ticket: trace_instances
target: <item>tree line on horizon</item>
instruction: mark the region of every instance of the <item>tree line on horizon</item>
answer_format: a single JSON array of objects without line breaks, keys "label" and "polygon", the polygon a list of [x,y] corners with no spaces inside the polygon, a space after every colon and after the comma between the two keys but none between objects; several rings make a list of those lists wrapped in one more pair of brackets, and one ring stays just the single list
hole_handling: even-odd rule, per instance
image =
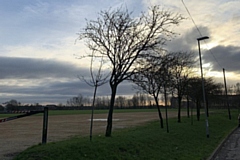
[{"label": "tree line on horizon", "polygon": [[[150,107],[155,106],[155,103],[153,97],[143,92],[139,91],[137,91],[134,95],[130,96],[116,96],[116,101],[115,108],[135,108],[140,107],[138,108],[145,107]],[[66,105],[62,104],[56,105],[59,106],[75,107],[82,106],[91,106],[92,98],[92,97],[87,96],[83,96],[83,94],[78,94],[78,95],[67,100]],[[225,95],[225,91],[224,84],[222,83],[218,83],[214,82],[212,78],[208,79],[208,81],[212,83],[211,84],[213,89],[211,90],[207,90],[208,94],[206,95],[210,97],[213,96],[219,96],[220,99],[221,95],[223,98]],[[96,101],[95,105],[96,109],[105,109],[110,106],[109,105],[110,101],[110,97],[108,96],[98,96],[97,98],[96,96]],[[227,90],[228,90],[228,94],[229,96],[233,95],[240,96],[240,83],[236,83],[235,85],[228,85]],[[168,103],[167,101],[168,106],[177,107],[177,104],[173,105],[171,102],[171,97],[176,98],[174,99],[178,98],[171,95],[168,98]],[[161,100],[160,98],[159,102],[163,107],[164,103],[164,98],[162,94],[161,96]],[[199,80],[198,89],[195,90],[201,90],[201,82],[199,78]],[[223,106],[223,102],[218,105],[215,107],[219,107]],[[187,95],[183,95],[186,102],[187,99]],[[236,101],[232,103],[234,103],[237,108],[237,103]],[[200,92],[200,98],[202,98]],[[192,97],[194,99],[198,99],[193,97]]]},{"label": "tree line on horizon", "polygon": [[[153,97],[143,92],[137,91],[134,95],[130,96],[116,96],[116,102],[115,107],[116,109],[133,108],[156,108],[156,105],[154,101]],[[206,85],[208,85],[207,89],[206,89],[209,108],[226,108],[226,101],[224,84],[220,83],[216,83],[211,77],[207,81]],[[56,109],[62,109],[67,107],[69,109],[90,109],[92,100],[92,98],[87,96],[83,96],[82,94],[78,94],[78,95],[67,100],[66,104],[59,103],[58,105],[51,105],[52,107],[56,107]],[[0,104],[0,111],[6,110],[10,111],[33,110],[38,110],[43,106],[37,103],[35,104],[24,104],[14,99],[4,103],[4,106]],[[227,89],[231,107],[234,108],[240,108],[240,83],[236,83],[235,85],[228,85]],[[192,87],[195,91],[195,93],[199,92],[199,94],[193,94],[193,90],[191,92],[189,89],[189,94],[191,93],[192,96],[188,96],[192,106],[188,106],[191,107],[196,108],[198,102],[193,100],[199,96],[199,103],[202,99],[201,88],[201,81],[200,76],[197,83],[192,83],[196,87]],[[109,107],[110,99],[108,96],[99,96],[96,98],[95,109],[106,109]],[[171,94],[168,98],[167,106],[173,108],[177,108],[178,106],[177,97]],[[184,99],[184,108],[187,108],[187,95],[183,95]],[[164,95],[161,95],[159,102],[164,107]],[[199,108],[203,107],[201,104]],[[195,95],[197,97],[192,97]]]},{"label": "tree line on horizon", "polygon": [[[116,99],[116,107],[119,108],[131,107],[132,106],[133,108],[139,106],[151,106],[155,105],[154,102],[153,97],[141,91],[137,91],[133,96],[117,96]],[[59,102],[56,106],[61,107],[72,106],[70,107],[87,106],[91,106],[91,104],[92,98],[88,96],[83,96],[82,94],[78,94],[77,96],[71,98],[66,101],[66,104],[60,103]],[[1,104],[3,104],[4,105],[0,105],[0,110],[4,110],[3,106],[31,106],[29,107],[38,106],[43,106],[38,103],[32,104],[23,104],[19,101],[15,99],[12,99],[8,101]],[[109,96],[98,96],[96,100],[96,107],[99,108],[105,108],[109,106],[110,101]],[[229,96],[240,95],[240,83],[236,83],[236,84],[227,86],[227,91]],[[209,79],[216,87],[212,95],[220,95],[224,96],[225,95],[225,91],[224,84],[222,83],[215,83],[211,77],[211,80]],[[163,105],[164,99],[163,94],[159,102]],[[169,99],[168,101],[168,105],[171,105],[171,101]],[[198,87],[201,87],[201,84],[198,84]],[[174,97],[172,95],[168,98]],[[235,101],[236,105],[237,107],[237,104]]]},{"label": "tree line on horizon", "polygon": [[[117,103],[117,91],[119,84],[125,81],[129,81],[135,84],[137,88],[147,94],[152,96],[157,107],[161,128],[163,128],[163,120],[159,102],[159,95],[162,94],[164,98],[165,106],[167,106],[167,100],[170,94],[178,99],[178,122],[181,122],[181,103],[184,96],[194,101],[200,114],[199,108],[202,103],[202,91],[199,86],[201,86],[201,80],[194,70],[197,68],[196,64],[197,56],[191,51],[183,51],[171,52],[165,46],[178,35],[173,30],[185,19],[182,15],[166,10],[159,6],[151,6],[147,12],[143,12],[137,17],[132,14],[128,9],[123,7],[101,11],[96,19],[92,20],[86,20],[86,25],[79,33],[79,40],[84,41],[89,50],[89,54],[83,56],[91,59],[90,70],[91,79],[89,85],[94,87],[94,93],[92,107],[95,108],[95,97],[97,89],[100,85],[99,82],[104,83],[109,83],[111,90],[108,115],[105,136],[110,138],[112,130],[112,125],[113,111]],[[215,93],[219,85],[215,85],[213,79],[209,78],[204,78],[205,84],[206,94],[211,94]],[[93,64],[98,60],[100,64],[99,68],[94,68],[98,71],[94,73],[94,69]],[[110,73],[106,74],[102,73],[104,67]]]}]

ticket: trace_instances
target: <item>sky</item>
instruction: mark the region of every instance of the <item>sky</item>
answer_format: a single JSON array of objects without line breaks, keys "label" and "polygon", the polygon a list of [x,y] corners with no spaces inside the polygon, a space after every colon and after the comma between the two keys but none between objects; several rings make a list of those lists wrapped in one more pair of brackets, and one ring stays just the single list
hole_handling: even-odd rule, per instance
[{"label": "sky", "polygon": [[[223,82],[223,76],[222,69],[225,68],[226,72],[227,85],[235,84],[240,81],[240,67],[239,69],[240,55],[239,37],[240,35],[240,12],[239,8],[240,4],[239,0],[174,0],[66,0],[0,0],[0,89],[0,104],[14,99],[24,104],[32,104],[36,103],[43,104],[65,104],[68,99],[81,94],[86,97],[91,97],[94,89],[78,78],[80,76],[88,76],[90,61],[77,58],[89,52],[84,43],[78,40],[78,33],[83,29],[86,24],[86,19],[93,20],[97,18],[100,11],[117,8],[121,6],[125,6],[136,15],[153,5],[160,5],[165,9],[174,13],[178,13],[187,18],[173,29],[179,35],[167,44],[168,51],[192,51],[198,55],[197,38],[201,37],[193,23],[191,18],[183,4],[184,2],[198,28],[203,36],[208,36],[211,38],[201,42],[202,58],[205,77],[213,77],[218,82]],[[136,91],[129,82],[124,82],[118,88],[117,95],[133,95]],[[111,94],[108,83],[98,89],[98,96],[109,96]]]}]

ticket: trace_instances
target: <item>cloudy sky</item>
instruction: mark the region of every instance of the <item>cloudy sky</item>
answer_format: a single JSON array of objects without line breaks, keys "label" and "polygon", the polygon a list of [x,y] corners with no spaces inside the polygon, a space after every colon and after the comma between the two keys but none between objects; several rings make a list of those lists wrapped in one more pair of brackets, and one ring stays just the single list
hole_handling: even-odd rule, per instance
[{"label": "cloudy sky", "polygon": [[[0,103],[15,99],[23,103],[39,103],[43,104],[50,103],[61,103],[65,104],[68,99],[81,93],[85,96],[92,96],[93,89],[78,79],[79,75],[88,75],[89,67],[89,62],[75,58],[88,52],[82,41],[76,41],[78,32],[85,27],[85,19],[95,19],[100,11],[121,6],[126,6],[137,16],[139,12],[144,11],[151,5],[161,5],[165,8],[173,12],[182,14],[186,19],[174,30],[180,35],[166,45],[170,51],[193,51],[198,54],[196,38],[200,36],[183,4],[183,0],[66,0],[0,0],[0,91]],[[184,2],[191,14],[202,34],[211,38],[201,43],[205,76],[214,76],[216,81],[223,82],[222,68],[226,68],[227,84],[234,84],[240,81],[240,71],[239,67],[240,57],[240,48],[239,44],[240,28],[240,12],[239,8],[240,4],[240,0],[185,0]],[[119,86],[118,95],[126,95],[135,93],[130,84],[124,83]],[[110,92],[107,84],[98,89],[98,95],[110,96]]]}]

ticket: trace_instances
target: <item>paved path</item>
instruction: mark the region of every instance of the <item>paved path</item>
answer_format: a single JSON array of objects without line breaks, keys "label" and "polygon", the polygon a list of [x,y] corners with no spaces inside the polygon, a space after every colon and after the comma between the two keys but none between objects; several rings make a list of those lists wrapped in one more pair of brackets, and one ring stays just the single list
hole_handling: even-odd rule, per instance
[{"label": "paved path", "polygon": [[240,160],[240,127],[238,127],[226,140],[219,148],[211,158],[210,160]]}]

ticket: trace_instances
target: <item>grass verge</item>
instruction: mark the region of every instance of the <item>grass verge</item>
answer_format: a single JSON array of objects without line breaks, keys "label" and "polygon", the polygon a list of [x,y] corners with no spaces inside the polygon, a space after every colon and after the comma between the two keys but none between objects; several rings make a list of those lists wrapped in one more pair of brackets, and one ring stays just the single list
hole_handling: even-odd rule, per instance
[{"label": "grass verge", "polygon": [[[91,114],[91,109],[87,110],[49,110],[49,114],[50,116],[53,115],[68,115],[85,114]],[[115,108],[114,113],[122,113],[143,112],[155,112],[158,110],[154,109],[116,109]],[[3,118],[15,116],[16,116],[21,114],[16,114],[12,113],[13,114],[7,114],[3,113],[5,114],[0,114],[0,119]],[[106,109],[102,110],[94,110],[94,114],[107,114],[108,112],[108,110]],[[41,113],[35,115],[38,115],[36,116],[42,115]],[[23,112],[22,114],[24,114]]]},{"label": "grass verge", "polygon": [[210,155],[221,141],[237,126],[237,112],[232,112],[232,120],[229,120],[226,112],[215,112],[210,114],[209,121],[210,138],[206,138],[205,125],[205,120],[202,116],[200,121],[195,121],[192,126],[190,118],[183,117],[181,123],[177,123],[176,117],[169,120],[169,125],[170,133],[167,133],[165,128],[161,129],[158,122],[152,122],[142,126],[115,131],[112,137],[106,138],[98,135],[94,136],[92,142],[89,141],[89,137],[75,137],[68,140],[53,143],[49,143],[45,145],[39,145],[31,147],[18,155],[14,160],[61,160],[96,159],[103,160],[107,159],[112,160],[125,159],[123,160],[142,159],[159,159],[166,160],[173,159],[184,160],[189,159],[194,160],[205,159],[210,156]]},{"label": "grass verge", "polygon": [[[91,109],[87,110],[51,110],[49,111],[49,115],[66,115],[83,114],[91,114]],[[116,109],[115,108],[114,113],[127,113],[132,112],[130,113],[135,112],[155,112],[158,110],[154,109]],[[107,114],[108,112],[108,110],[106,109],[96,110],[95,108],[94,113],[95,114]]]}]

